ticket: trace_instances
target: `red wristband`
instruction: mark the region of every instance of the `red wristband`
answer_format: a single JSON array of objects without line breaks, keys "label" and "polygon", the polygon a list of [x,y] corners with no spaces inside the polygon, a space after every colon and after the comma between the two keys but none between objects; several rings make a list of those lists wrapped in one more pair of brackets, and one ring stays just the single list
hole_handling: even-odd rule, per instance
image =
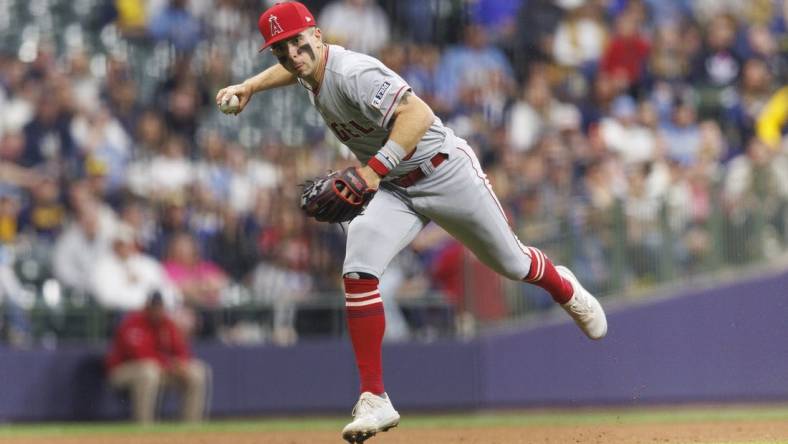
[{"label": "red wristband", "polygon": [[383,163],[375,157],[372,157],[368,162],[367,166],[368,166],[379,175],[382,177],[388,175],[389,171]]}]

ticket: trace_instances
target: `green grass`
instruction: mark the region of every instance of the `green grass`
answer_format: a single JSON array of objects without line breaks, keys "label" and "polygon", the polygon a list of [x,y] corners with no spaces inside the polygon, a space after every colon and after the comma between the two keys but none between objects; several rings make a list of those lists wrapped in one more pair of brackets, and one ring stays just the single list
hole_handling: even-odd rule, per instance
[{"label": "green grass", "polygon": [[[402,428],[422,428],[499,427],[503,426],[522,427],[541,425],[623,424],[708,422],[725,421],[788,420],[788,406],[738,406],[734,407],[696,407],[619,409],[592,409],[503,411],[472,413],[428,414],[403,412]],[[163,423],[144,428],[128,423],[61,423],[15,424],[0,426],[0,437],[47,436],[74,436],[100,434],[127,434],[172,433],[195,431],[218,432],[241,432],[307,430],[335,430],[342,427],[350,416],[337,417],[267,418],[252,420],[215,420],[199,425],[186,425],[175,423]],[[754,442],[749,444],[767,444]]]}]

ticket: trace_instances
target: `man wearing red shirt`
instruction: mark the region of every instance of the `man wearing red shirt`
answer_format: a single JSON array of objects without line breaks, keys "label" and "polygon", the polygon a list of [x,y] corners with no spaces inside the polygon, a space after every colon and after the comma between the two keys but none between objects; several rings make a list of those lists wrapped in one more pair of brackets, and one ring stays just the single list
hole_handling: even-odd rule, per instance
[{"label": "man wearing red shirt", "polygon": [[645,64],[650,52],[650,42],[640,32],[638,19],[632,12],[624,12],[617,18],[615,26],[616,34],[609,43],[600,61],[600,70],[611,75],[627,89],[635,85],[642,80]]},{"label": "man wearing red shirt", "polygon": [[184,420],[194,422],[202,419],[205,404],[207,367],[203,362],[192,357],[187,343],[182,333],[172,320],[167,316],[160,293],[154,292],[150,297],[142,310],[129,314],[122,322],[116,331],[112,346],[106,360],[111,386],[118,389],[126,389],[130,391],[134,420],[143,423],[153,422],[159,390],[165,386],[174,386],[180,390],[183,398],[182,415]]}]

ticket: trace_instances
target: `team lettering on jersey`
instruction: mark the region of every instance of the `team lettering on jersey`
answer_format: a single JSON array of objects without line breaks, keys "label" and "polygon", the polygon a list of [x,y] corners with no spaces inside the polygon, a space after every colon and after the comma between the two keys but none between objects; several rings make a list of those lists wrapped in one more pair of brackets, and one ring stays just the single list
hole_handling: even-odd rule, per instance
[{"label": "team lettering on jersey", "polygon": [[332,130],[339,139],[340,141],[345,142],[353,138],[361,137],[374,131],[374,128],[365,128],[353,120],[343,123],[331,122],[329,125]]}]

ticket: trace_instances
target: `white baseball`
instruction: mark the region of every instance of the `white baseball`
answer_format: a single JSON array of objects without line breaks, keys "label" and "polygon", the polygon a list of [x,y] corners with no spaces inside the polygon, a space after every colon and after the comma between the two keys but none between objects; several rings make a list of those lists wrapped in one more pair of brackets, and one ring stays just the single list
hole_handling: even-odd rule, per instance
[{"label": "white baseball", "polygon": [[223,113],[228,114],[234,114],[238,112],[240,104],[240,101],[237,95],[233,95],[229,96],[225,96],[222,100],[220,105],[220,109]]}]

